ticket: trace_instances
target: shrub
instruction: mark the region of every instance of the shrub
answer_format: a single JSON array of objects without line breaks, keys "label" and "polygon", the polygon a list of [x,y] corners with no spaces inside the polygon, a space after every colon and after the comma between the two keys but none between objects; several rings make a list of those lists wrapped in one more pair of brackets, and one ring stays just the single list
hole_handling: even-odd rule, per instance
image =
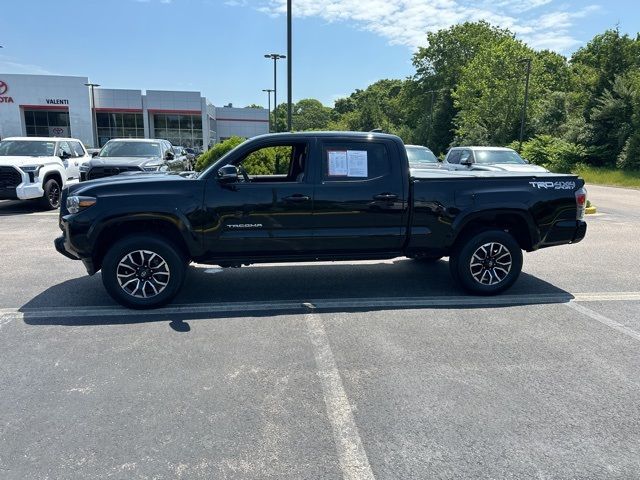
[{"label": "shrub", "polygon": [[236,136],[227,139],[215,145],[197,158],[195,166],[196,171],[201,171],[203,170],[240,144],[246,139]]},{"label": "shrub", "polygon": [[[584,162],[587,157],[587,150],[581,145],[573,143],[548,135],[539,135],[522,144],[522,148],[521,155],[532,163],[542,166],[552,171],[562,173],[570,173],[573,168],[577,165]],[[517,148],[517,142],[510,144],[510,148]]]}]

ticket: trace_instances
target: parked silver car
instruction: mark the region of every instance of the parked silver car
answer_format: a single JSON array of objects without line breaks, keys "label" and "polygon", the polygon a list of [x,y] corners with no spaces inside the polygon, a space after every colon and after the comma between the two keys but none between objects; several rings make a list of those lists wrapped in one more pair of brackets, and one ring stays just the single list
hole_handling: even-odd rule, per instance
[{"label": "parked silver car", "polygon": [[433,152],[428,147],[417,145],[405,145],[407,153],[410,168],[417,169],[437,169],[441,168],[441,164]]},{"label": "parked silver car", "polygon": [[540,166],[531,164],[520,156],[515,150],[503,147],[488,147],[473,146],[469,147],[455,147],[450,149],[445,158],[443,164],[445,168],[452,170],[476,170],[499,171],[526,172],[548,172],[548,170]]}]

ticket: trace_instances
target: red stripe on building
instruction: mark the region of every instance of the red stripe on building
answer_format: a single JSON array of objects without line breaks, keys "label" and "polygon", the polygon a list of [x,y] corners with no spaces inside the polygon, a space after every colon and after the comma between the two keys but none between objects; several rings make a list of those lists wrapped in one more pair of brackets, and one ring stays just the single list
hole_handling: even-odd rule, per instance
[{"label": "red stripe on building", "polygon": [[193,115],[195,114],[200,115],[203,113],[199,110],[170,110],[152,109],[148,109],[148,112],[154,114],[180,114]]},{"label": "red stripe on building", "polygon": [[227,121],[248,122],[260,122],[267,123],[270,121],[267,119],[242,119],[222,118],[216,118],[217,121]]},{"label": "red stripe on building", "polygon": [[119,108],[106,108],[99,107],[101,108],[95,108],[96,113],[97,112],[118,113],[141,113],[144,111],[141,109]]},{"label": "red stripe on building", "polygon": [[35,110],[53,110],[68,111],[69,107],[68,106],[54,105],[20,105],[20,108],[24,109]]}]

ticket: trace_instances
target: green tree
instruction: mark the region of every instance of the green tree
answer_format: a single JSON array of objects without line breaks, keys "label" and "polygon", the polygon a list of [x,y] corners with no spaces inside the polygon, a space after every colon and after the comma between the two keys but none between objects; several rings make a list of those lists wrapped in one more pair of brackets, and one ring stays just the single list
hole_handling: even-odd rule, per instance
[{"label": "green tree", "polygon": [[513,34],[508,30],[495,27],[484,21],[467,22],[427,34],[427,47],[420,48],[413,57],[413,63],[417,72],[406,89],[410,96],[405,104],[407,117],[406,122],[412,133],[411,142],[429,146],[437,153],[445,152],[454,140],[454,119],[458,112],[451,94],[457,87],[461,73],[480,50],[505,38],[512,38]]},{"label": "green tree", "polygon": [[326,130],[331,119],[332,113],[332,109],[324,106],[321,102],[315,99],[304,99],[297,102],[292,109],[292,122],[294,131],[316,130]]},{"label": "green tree", "polygon": [[245,141],[245,139],[240,137],[235,136],[216,144],[197,158],[195,166],[196,171],[202,171],[210,165],[214,163],[224,155]]}]

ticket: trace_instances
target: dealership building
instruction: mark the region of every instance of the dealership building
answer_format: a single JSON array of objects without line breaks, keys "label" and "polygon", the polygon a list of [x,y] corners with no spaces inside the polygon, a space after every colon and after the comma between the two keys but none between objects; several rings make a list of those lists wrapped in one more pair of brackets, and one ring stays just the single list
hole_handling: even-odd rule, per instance
[{"label": "dealership building", "polygon": [[104,145],[110,138],[163,138],[175,145],[205,148],[232,136],[251,137],[269,132],[269,116],[266,109],[222,107],[215,107],[200,92],[184,91],[135,90],[111,89],[96,87],[93,92],[93,101],[88,77],[42,75],[0,74],[0,139],[12,136],[66,136],[80,139],[87,147]]}]

